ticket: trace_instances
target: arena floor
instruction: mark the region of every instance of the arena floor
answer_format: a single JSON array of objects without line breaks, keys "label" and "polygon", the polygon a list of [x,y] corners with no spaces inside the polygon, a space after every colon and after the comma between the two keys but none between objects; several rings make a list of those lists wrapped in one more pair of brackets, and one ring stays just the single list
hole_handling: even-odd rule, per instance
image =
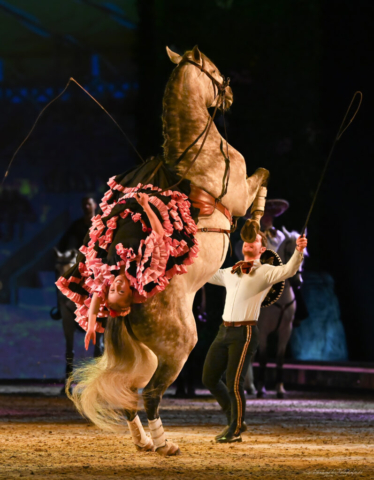
[{"label": "arena floor", "polygon": [[[169,439],[180,444],[181,456],[163,458],[154,453],[137,453],[126,430],[123,435],[103,433],[79,417],[68,399],[56,396],[51,391],[45,390],[46,395],[31,389],[21,392],[1,387],[0,392],[0,479],[24,478],[37,479],[174,479],[288,479],[374,479],[374,395],[348,395],[290,392],[286,400],[275,400],[273,394],[266,400],[247,399],[247,422],[250,430],[243,435],[243,442],[232,445],[216,445],[213,436],[222,429],[223,416],[219,412],[218,406],[210,397],[201,395],[191,401],[164,397],[161,414]],[[140,416],[144,421],[144,411]]]}]

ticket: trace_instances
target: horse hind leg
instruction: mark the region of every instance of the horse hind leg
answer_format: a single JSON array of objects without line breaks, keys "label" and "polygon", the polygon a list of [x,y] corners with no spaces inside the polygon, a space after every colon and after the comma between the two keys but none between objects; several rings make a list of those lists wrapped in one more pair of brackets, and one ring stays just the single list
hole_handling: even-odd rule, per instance
[{"label": "horse hind leg", "polygon": [[285,350],[281,351],[277,351],[276,367],[276,395],[278,399],[283,399],[286,393],[286,391],[284,387],[283,378],[283,367],[285,354]]},{"label": "horse hind leg", "polygon": [[154,444],[152,438],[147,436],[140,419],[136,411],[133,412],[129,411],[125,411],[125,416],[126,414],[128,428],[129,428],[133,443],[138,451],[149,452],[154,452],[155,450]]},{"label": "horse hind leg", "polygon": [[180,454],[180,450],[177,444],[171,442],[166,439],[165,433],[159,413],[159,406],[163,395],[167,388],[171,385],[178,375],[183,366],[184,361],[177,362],[176,359],[172,365],[168,363],[166,359],[162,359],[158,358],[159,362],[157,370],[149,383],[143,390],[143,399],[148,421],[151,436],[157,453],[162,456],[171,456]]}]

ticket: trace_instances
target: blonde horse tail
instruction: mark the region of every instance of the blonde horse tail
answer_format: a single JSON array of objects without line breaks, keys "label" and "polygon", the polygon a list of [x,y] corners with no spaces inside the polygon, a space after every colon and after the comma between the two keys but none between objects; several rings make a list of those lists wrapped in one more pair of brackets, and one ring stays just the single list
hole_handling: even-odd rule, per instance
[{"label": "blonde horse tail", "polygon": [[[74,403],[78,411],[92,422],[102,429],[115,431],[124,427],[124,411],[137,411],[139,396],[137,390],[144,387],[148,383],[157,367],[157,358],[151,350],[135,338],[128,330],[124,317],[108,318],[105,334],[105,347],[103,356],[88,363],[76,369],[68,381],[66,388],[67,395]],[[72,383],[77,383],[70,394],[69,392]]]}]

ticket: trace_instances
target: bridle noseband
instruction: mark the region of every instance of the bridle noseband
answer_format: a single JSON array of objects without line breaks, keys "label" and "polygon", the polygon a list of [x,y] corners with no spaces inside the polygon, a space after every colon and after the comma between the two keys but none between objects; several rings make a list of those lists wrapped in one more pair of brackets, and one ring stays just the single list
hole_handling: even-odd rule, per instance
[{"label": "bridle noseband", "polygon": [[199,69],[206,75],[207,75],[214,85],[218,89],[219,93],[220,94],[224,96],[226,87],[229,86],[230,81],[229,77],[225,78],[221,73],[221,75],[223,79],[222,83],[219,83],[204,67],[204,61],[202,58],[202,65],[199,64],[187,58],[186,57],[185,61],[195,66]]}]

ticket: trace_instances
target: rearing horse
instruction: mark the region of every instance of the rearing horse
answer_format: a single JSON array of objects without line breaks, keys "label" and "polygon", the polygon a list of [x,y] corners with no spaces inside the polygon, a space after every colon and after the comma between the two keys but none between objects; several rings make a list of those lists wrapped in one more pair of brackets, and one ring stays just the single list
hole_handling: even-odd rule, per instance
[{"label": "rearing horse", "polygon": [[[228,236],[221,232],[199,231],[197,235],[200,251],[198,257],[185,274],[173,277],[167,288],[142,304],[133,305],[131,313],[121,322],[109,323],[105,335],[112,340],[105,343],[104,355],[97,365],[97,382],[84,388],[80,398],[81,411],[100,427],[114,427],[120,423],[119,409],[125,410],[133,440],[139,450],[155,449],[159,455],[174,455],[180,453],[177,445],[165,440],[165,434],[159,415],[159,406],[164,393],[177,377],[197,341],[196,325],[192,309],[195,294],[223,264],[228,248]],[[232,88],[223,84],[223,78],[216,66],[197,47],[181,56],[167,49],[168,56],[176,66],[167,84],[163,100],[163,110],[164,158],[181,176],[191,167],[186,176],[194,186],[202,188],[216,199],[221,195],[227,166],[222,150],[222,144],[226,154],[226,144],[212,121],[202,152],[196,157],[203,141],[210,117],[208,108],[218,106],[226,110],[233,102]],[[232,216],[243,216],[258,194],[260,187],[266,184],[269,171],[259,168],[251,177],[247,178],[244,157],[229,144],[228,152],[231,164],[231,173],[225,195],[220,199]],[[199,218],[197,228],[230,230],[230,221],[222,212],[215,208],[212,215]],[[152,437],[152,441],[146,437],[136,411],[138,398],[136,389],[144,387],[142,395]],[[109,377],[100,374],[100,364],[116,365]],[[221,85],[226,95],[217,95],[217,87]]]}]

